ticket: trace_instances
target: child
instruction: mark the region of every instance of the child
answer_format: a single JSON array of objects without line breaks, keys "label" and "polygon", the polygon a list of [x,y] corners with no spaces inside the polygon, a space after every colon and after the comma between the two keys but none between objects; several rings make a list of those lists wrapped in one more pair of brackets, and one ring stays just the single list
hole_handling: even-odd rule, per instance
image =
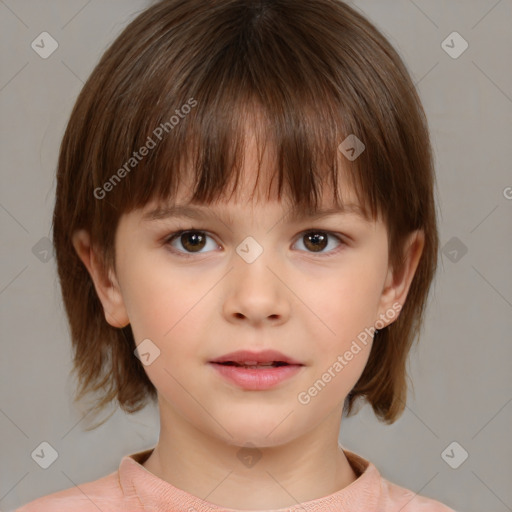
[{"label": "child", "polygon": [[160,438],[155,448],[123,457],[118,470],[100,479],[43,497],[19,508],[18,512],[100,511],[104,512],[245,510],[385,512],[446,512],[453,509],[384,480],[372,463],[337,444],[342,415],[354,414],[357,404],[365,399],[380,419],[391,424],[402,414],[406,399],[406,363],[409,350],[422,325],[424,307],[435,270],[438,241],[434,198],[434,175],[427,123],[413,83],[401,59],[381,33],[362,16],[339,0],[161,0],[138,16],[108,49],[80,94],[67,127],[59,156],[53,236],[60,280],[74,348],[74,364],[80,383],[77,400],[92,392],[98,395],[96,413],[114,400],[127,412],[139,411],[149,399],[159,402]]}]

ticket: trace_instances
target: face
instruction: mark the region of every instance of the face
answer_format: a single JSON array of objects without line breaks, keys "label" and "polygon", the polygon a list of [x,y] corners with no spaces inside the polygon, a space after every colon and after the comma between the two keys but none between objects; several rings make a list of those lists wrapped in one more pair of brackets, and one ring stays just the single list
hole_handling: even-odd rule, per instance
[{"label": "face", "polygon": [[[101,295],[107,319],[115,326],[130,323],[135,339],[148,363],[143,368],[158,391],[160,406],[185,419],[197,428],[230,444],[268,446],[281,444],[311,430],[337,409],[341,412],[343,401],[362,373],[371,350],[373,326],[381,328],[394,320],[407,287],[395,282],[388,264],[388,241],[385,223],[366,220],[355,211],[301,219],[287,215],[291,209],[281,201],[257,200],[248,191],[252,191],[255,161],[249,150],[244,170],[244,184],[236,199],[211,206],[194,205],[196,217],[174,216],[153,219],[149,213],[159,205],[152,203],[121,217],[116,236],[116,269],[113,277],[114,291]],[[260,352],[268,349],[277,351],[298,363],[285,377],[269,387],[256,389],[228,378],[210,361],[237,350]],[[343,189],[344,203],[357,205],[356,198],[348,186]],[[174,202],[185,205],[188,200],[185,187]],[[335,206],[327,201],[319,207],[328,208]],[[282,370],[269,370],[282,378]]]}]

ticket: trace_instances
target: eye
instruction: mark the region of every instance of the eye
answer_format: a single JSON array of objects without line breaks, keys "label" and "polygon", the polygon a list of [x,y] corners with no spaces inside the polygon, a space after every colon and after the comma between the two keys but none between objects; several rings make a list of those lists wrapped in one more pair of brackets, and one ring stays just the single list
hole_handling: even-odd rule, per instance
[{"label": "eye", "polygon": [[[329,256],[333,253],[337,253],[337,250],[323,251],[329,244],[329,236],[337,241],[339,246],[344,244],[342,238],[329,232],[318,230],[311,230],[302,234],[297,243],[301,242],[307,248],[307,252],[320,253],[324,256]],[[323,254],[327,252],[329,254]]]},{"label": "eye", "polygon": [[[208,248],[208,239],[211,239],[210,250],[214,250],[219,247],[212,238],[206,232],[197,230],[180,230],[169,235],[163,243],[170,247],[172,252],[177,253],[181,256],[188,257],[194,254],[202,254],[210,251],[202,249]],[[323,258],[339,252],[336,248],[344,245],[344,241],[341,237],[329,232],[321,230],[310,230],[302,233],[295,245],[301,243],[306,248],[306,252],[320,254]],[[330,244],[331,250],[325,250]],[[329,239],[334,240],[334,247],[332,247],[333,243]],[[176,246],[181,245],[182,249]]]},{"label": "eye", "polygon": [[[208,239],[211,239],[210,249],[216,249],[218,246],[209,235],[202,231],[189,230],[191,231],[180,231],[172,234],[166,239],[165,244],[170,246],[174,252],[182,253],[182,255],[187,256],[191,254],[201,254],[209,251],[200,251],[208,245]],[[184,250],[176,248],[178,244],[182,246]]]}]

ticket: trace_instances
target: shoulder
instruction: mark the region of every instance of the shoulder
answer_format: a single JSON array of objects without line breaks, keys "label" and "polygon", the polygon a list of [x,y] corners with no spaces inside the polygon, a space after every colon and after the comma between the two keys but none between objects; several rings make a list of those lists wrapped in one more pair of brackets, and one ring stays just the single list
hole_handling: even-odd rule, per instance
[{"label": "shoulder", "polygon": [[401,512],[456,512],[455,510],[440,502],[433,499],[422,496],[412,491],[392,483],[382,477],[381,481],[382,487],[382,495],[387,506],[384,512],[394,512],[398,510]]},{"label": "shoulder", "polygon": [[85,483],[38,498],[28,503],[13,511],[14,512],[98,512],[99,509],[103,512],[120,511],[120,505],[126,505],[119,482],[118,472],[116,471],[97,480]]}]

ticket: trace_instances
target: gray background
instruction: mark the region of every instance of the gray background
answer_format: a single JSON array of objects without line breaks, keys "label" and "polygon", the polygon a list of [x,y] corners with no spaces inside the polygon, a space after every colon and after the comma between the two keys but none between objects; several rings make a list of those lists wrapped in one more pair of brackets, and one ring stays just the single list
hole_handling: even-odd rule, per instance
[{"label": "gray background", "polygon": [[[436,160],[442,261],[429,302],[426,331],[409,359],[413,386],[404,415],[390,427],[378,422],[367,405],[356,417],[343,421],[339,443],[372,461],[387,479],[462,511],[512,511],[511,373],[512,243],[512,144],[511,0],[361,0],[353,3],[387,35],[404,59],[417,85],[429,119]],[[70,111],[83,83],[108,45],[149,1],[145,0],[0,0],[1,67],[0,72],[1,142],[1,184],[0,207],[2,267],[0,272],[1,346],[0,430],[1,434],[0,508],[7,511],[38,497],[104,476],[117,468],[122,455],[152,447],[158,440],[157,410],[151,406],[131,417],[117,410],[105,425],[90,433],[83,430],[86,420],[71,402],[70,343],[52,252],[46,252],[51,224],[58,148]],[[31,453],[44,440],[57,449],[58,459],[45,471],[32,460]],[[59,45],[54,54],[43,60],[30,46],[42,31],[49,32]],[[470,45],[456,60],[447,54],[441,43],[456,30]],[[446,460],[459,463],[464,449],[470,456],[455,470],[440,455],[455,440],[458,444]],[[461,42],[448,40],[456,52]]]}]

